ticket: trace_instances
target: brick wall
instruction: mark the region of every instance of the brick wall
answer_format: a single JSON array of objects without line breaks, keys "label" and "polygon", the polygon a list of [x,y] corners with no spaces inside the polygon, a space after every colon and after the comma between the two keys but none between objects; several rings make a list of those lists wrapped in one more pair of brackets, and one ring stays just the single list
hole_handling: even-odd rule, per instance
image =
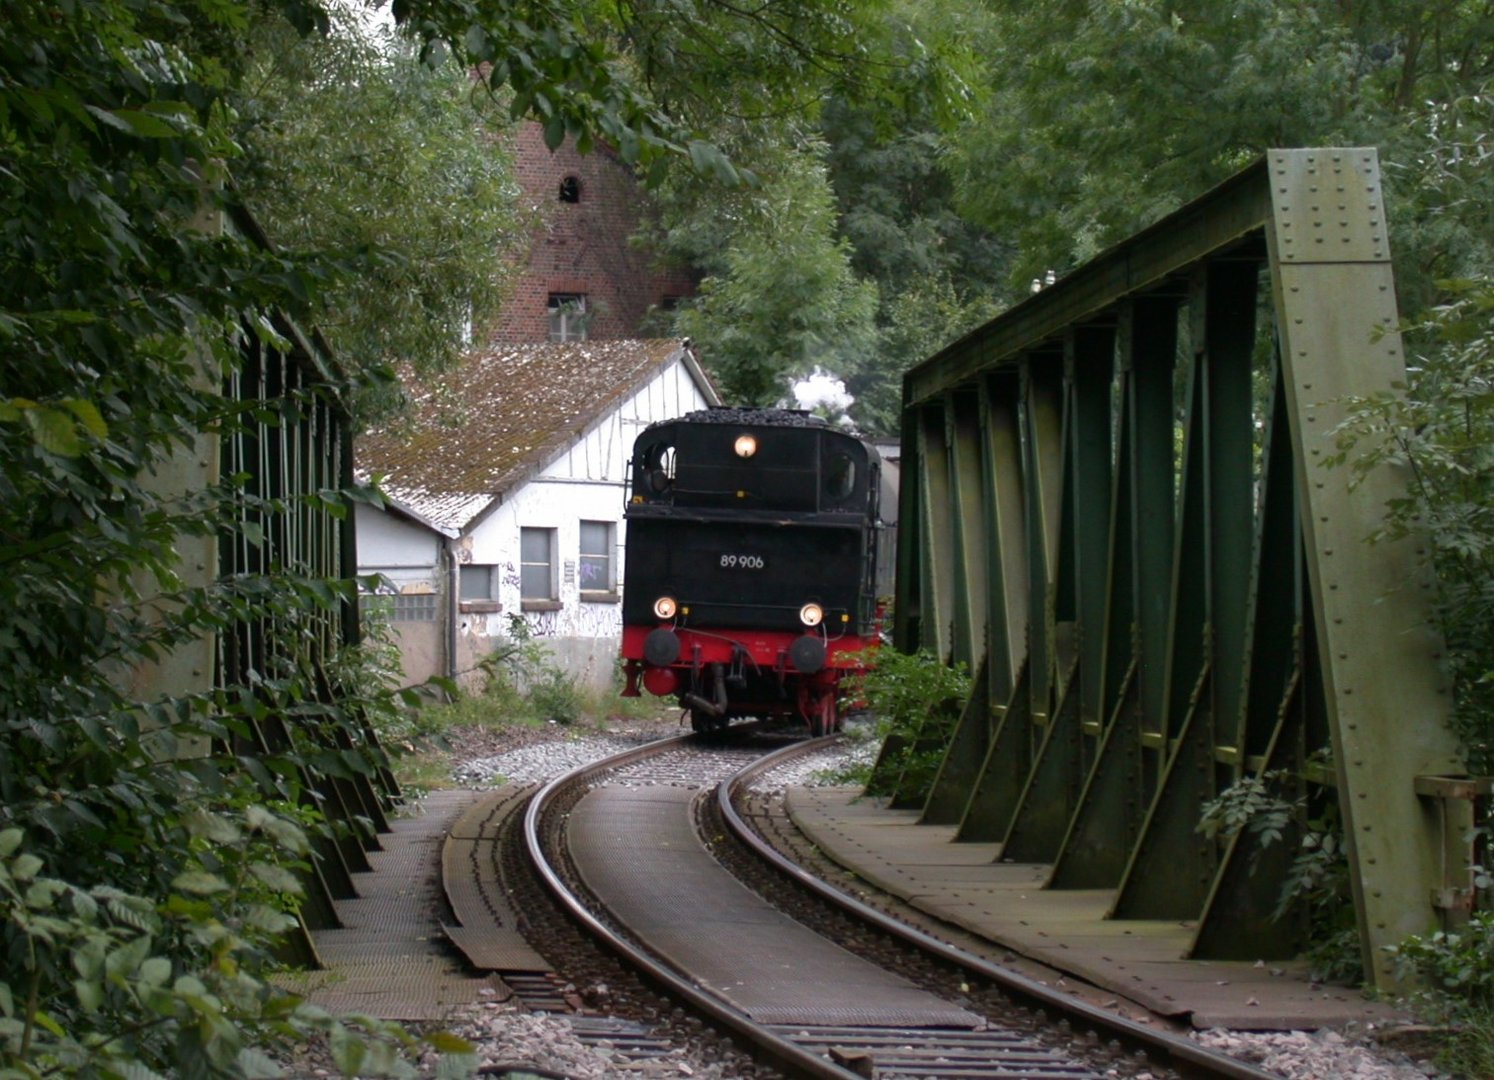
[{"label": "brick wall", "polygon": [[[587,338],[599,340],[636,337],[646,312],[669,297],[694,294],[694,278],[685,271],[660,272],[651,254],[628,243],[638,223],[643,194],[630,169],[603,147],[581,156],[568,141],[553,153],[544,145],[540,124],[529,122],[520,125],[514,152],[523,211],[533,210],[540,222],[531,238],[528,263],[497,323],[486,335],[492,343],[543,342],[549,338],[548,300],[552,293],[585,294],[588,314]],[[570,176],[578,182],[578,201],[561,201],[561,183]]]}]

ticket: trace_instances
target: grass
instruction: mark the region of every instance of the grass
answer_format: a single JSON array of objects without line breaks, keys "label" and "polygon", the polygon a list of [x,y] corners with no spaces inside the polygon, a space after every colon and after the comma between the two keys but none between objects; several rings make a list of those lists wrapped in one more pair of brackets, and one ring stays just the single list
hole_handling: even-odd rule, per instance
[{"label": "grass", "polygon": [[[555,724],[575,733],[603,731],[620,725],[659,718],[673,707],[654,697],[622,698],[618,686],[599,691],[549,680],[528,695],[494,679],[484,692],[464,693],[449,701],[434,700],[408,712],[396,729],[380,732],[381,742],[390,753],[392,770],[403,792],[415,793],[454,788],[452,744],[467,730],[504,731],[519,728],[540,729]],[[555,716],[557,701],[562,716]]]}]

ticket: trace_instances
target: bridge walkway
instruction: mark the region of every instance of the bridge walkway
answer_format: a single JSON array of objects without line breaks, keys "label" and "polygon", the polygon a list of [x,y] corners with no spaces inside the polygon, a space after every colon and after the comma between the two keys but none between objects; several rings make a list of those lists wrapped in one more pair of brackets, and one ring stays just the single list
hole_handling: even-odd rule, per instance
[{"label": "bridge walkway", "polygon": [[1196,928],[1191,921],[1106,919],[1114,889],[1044,890],[1049,865],[1001,862],[999,843],[954,843],[955,826],[919,825],[919,810],[889,809],[882,800],[863,798],[856,787],[792,787],[786,794],[791,820],[827,855],[867,882],[929,914],[1041,964],[1193,1027],[1256,1030],[1346,1029],[1409,1022],[1408,1014],[1387,1004],[1366,999],[1357,989],[1312,982],[1305,961],[1233,961],[1184,959]]}]

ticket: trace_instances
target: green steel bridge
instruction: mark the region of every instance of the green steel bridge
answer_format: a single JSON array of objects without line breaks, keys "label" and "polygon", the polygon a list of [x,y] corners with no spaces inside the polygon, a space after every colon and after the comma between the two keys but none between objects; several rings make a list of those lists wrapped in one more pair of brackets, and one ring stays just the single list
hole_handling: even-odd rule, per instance
[{"label": "green steel bridge", "polygon": [[[1475,798],[1488,796],[1488,782],[1462,777],[1435,635],[1427,624],[1427,580],[1414,542],[1368,543],[1406,478],[1387,467],[1358,480],[1348,464],[1330,465],[1348,399],[1390,390],[1405,375],[1378,157],[1371,148],[1276,150],[1212,191],[1057,281],[910,370],[904,378],[900,525],[895,643],[968,665],[975,678],[920,819],[957,828],[957,839],[1002,842],[1003,859],[1047,865],[1046,889],[1113,889],[1110,918],[1197,921],[1191,955],[1202,958],[1286,958],[1302,947],[1305,913],[1273,916],[1308,822],[1338,815],[1367,979],[1384,988],[1397,978],[1382,947],[1465,917],[1475,897],[1468,868]],[[1205,805],[1247,777],[1298,809],[1281,842],[1263,847],[1250,831],[1213,839],[1197,829]]]}]

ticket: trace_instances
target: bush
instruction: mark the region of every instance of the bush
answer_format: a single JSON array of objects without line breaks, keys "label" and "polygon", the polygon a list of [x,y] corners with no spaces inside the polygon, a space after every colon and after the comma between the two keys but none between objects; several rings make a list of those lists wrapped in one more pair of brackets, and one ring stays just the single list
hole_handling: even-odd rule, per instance
[{"label": "bush", "polygon": [[876,729],[883,747],[865,788],[868,795],[896,797],[900,802],[922,802],[928,794],[970,688],[970,681],[963,664],[948,666],[926,650],[907,655],[885,646],[874,649],[869,670],[857,680],[855,690],[876,718]]},{"label": "bush", "polygon": [[1460,1075],[1475,1077],[1494,1076],[1494,912],[1475,913],[1464,927],[1450,931],[1439,931],[1424,937],[1413,937],[1387,950],[1394,957],[1400,975],[1416,977],[1425,988],[1416,998],[1421,1011],[1431,1019],[1450,1025],[1450,1030],[1439,1052],[1438,1063]]},{"label": "bush", "polygon": [[1271,915],[1277,921],[1301,910],[1308,919],[1306,955],[1315,978],[1356,984],[1363,978],[1362,961],[1349,880],[1349,866],[1343,840],[1341,820],[1331,793],[1321,801],[1321,812],[1314,815],[1308,797],[1289,801],[1278,794],[1287,777],[1283,772],[1273,770],[1258,777],[1246,776],[1203,805],[1196,831],[1212,839],[1228,839],[1242,832],[1253,839],[1252,869],[1263,850],[1282,841],[1295,824],[1301,829],[1297,848]]}]

